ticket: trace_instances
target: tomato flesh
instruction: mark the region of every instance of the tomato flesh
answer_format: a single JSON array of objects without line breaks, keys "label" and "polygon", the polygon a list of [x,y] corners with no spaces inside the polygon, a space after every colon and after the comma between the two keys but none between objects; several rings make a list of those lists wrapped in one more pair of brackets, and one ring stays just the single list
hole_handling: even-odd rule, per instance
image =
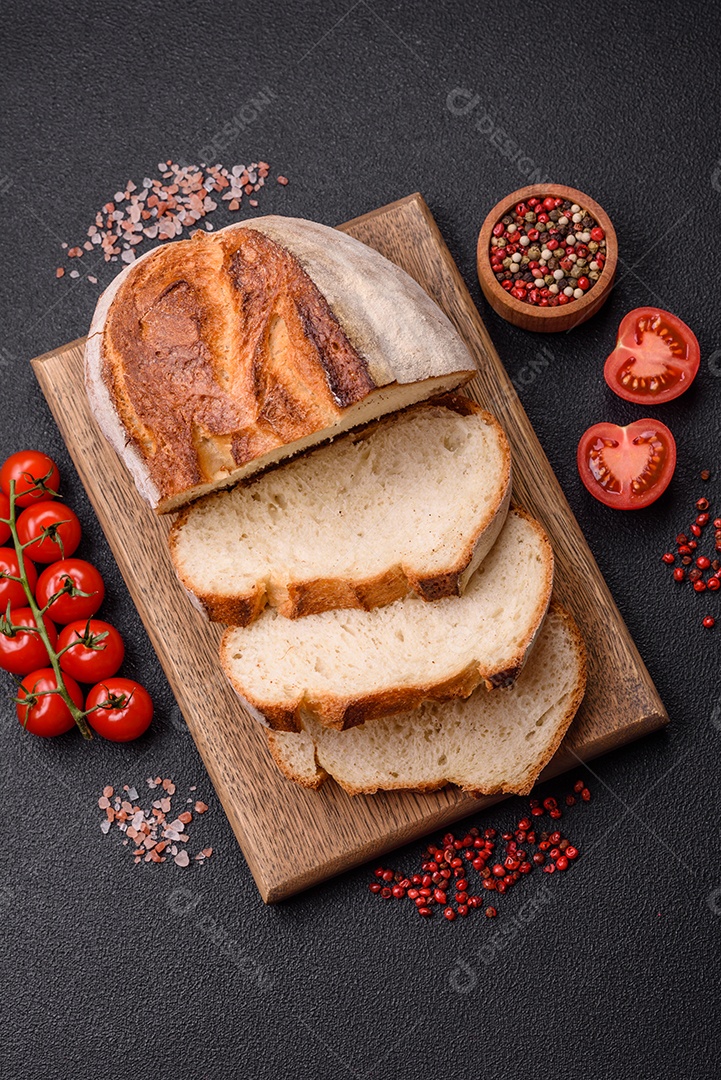
[{"label": "tomato flesh", "polygon": [[642,419],[624,427],[605,422],[594,425],[585,432],[579,443],[577,461],[580,476],[588,491],[598,500],[608,506],[620,509],[640,509],[653,503],[668,487],[676,467],[676,447],[672,432],[663,424],[653,419]]},{"label": "tomato flesh", "polygon": [[645,307],[629,311],[620,324],[615,348],[606,361],[603,375],[609,387],[620,397],[638,404],[661,403],[672,400],[688,390],[698,371],[700,362],[700,347],[695,335],[682,320],[670,313],[657,308]]}]

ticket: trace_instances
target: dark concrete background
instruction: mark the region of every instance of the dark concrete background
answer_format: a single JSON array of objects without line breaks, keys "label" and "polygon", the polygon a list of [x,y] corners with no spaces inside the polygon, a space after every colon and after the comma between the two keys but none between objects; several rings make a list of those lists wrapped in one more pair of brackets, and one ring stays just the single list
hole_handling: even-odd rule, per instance
[{"label": "dark concrete background", "polygon": [[[85,529],[82,553],[101,567],[109,584],[106,611],[128,640],[128,670],[149,686],[158,707],[153,733],[130,747],[82,743],[74,734],[47,744],[19,731],[10,703],[2,704],[2,887],[0,907],[5,976],[1,1075],[10,1078],[222,1080],[232,1077],[374,1077],[385,1076],[718,1078],[721,1068],[718,1022],[721,887],[719,633],[700,627],[707,611],[721,618],[721,600],[673,588],[659,557],[689,518],[702,491],[721,506],[719,401],[721,392],[718,226],[721,207],[719,24],[712,4],[383,4],[378,0],[272,5],[195,2],[95,4],[29,3],[4,7],[0,71],[4,145],[1,161],[2,312],[0,457],[27,444],[56,456]],[[588,772],[595,799],[565,822],[585,855],[565,878],[533,879],[504,901],[495,927],[478,916],[453,925],[419,920],[405,904],[384,905],[367,893],[368,869],[351,873],[271,910],[263,906],[188,734],[174,718],[172,697],[30,370],[29,358],[83,334],[110,268],[100,267],[100,286],[54,278],[62,241],[81,242],[96,210],[130,177],[138,181],[166,157],[194,162],[217,134],[217,159],[229,165],[263,158],[292,182],[261,191],[259,212],[290,213],[335,224],[418,189],[425,195],[461,269],[672,717],[668,731],[598,761]],[[622,262],[617,286],[602,313],[571,334],[541,339],[506,325],[480,299],[474,271],[475,240],[484,214],[502,195],[524,184],[528,171],[585,189],[607,209],[618,230]],[[626,423],[644,413],[610,394],[600,372],[624,312],[650,302],[675,311],[695,328],[704,358],[694,389],[657,413],[677,435],[679,467],[669,492],[650,510],[624,516],[588,497],[576,474],[575,449],[582,430],[602,418]],[[104,783],[138,783],[156,771],[209,795],[211,810],[193,835],[217,849],[205,868],[133,867],[115,835],[101,836],[95,799]],[[552,900],[496,947],[493,937],[543,885]],[[234,137],[221,133],[263,91],[272,100]],[[448,93],[459,86],[480,96],[474,112],[458,116],[447,108]],[[516,799],[479,820],[502,825],[525,805]],[[552,350],[548,367],[528,377],[541,346]],[[414,844],[394,861],[411,870],[421,849]]]}]

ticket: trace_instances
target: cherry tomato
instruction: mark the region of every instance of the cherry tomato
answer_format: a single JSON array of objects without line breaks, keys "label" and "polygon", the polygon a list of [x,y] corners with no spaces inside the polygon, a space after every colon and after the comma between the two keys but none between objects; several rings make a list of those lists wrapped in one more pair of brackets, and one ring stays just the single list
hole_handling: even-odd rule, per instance
[{"label": "cherry tomato", "polygon": [[643,405],[664,403],[678,397],[688,389],[698,372],[700,361],[700,348],[697,339],[689,327],[675,315],[658,308],[642,307],[633,310],[626,315],[619,326],[616,346],[605,362],[604,376],[609,387],[618,395],[626,400]]},{"label": "cherry tomato", "polygon": [[578,469],[583,483],[591,494],[605,505],[625,510],[642,508],[651,504],[665,491],[674,473],[676,464],[676,445],[672,433],[664,424],[652,419],[641,419],[625,427],[605,422],[594,425],[585,432],[579,443],[577,458]]},{"label": "cherry tomato", "polygon": [[98,570],[91,564],[83,560],[74,558],[59,561],[43,570],[37,583],[36,597],[39,605],[43,608],[53,595],[59,592],[68,582],[81,592],[90,595],[84,596],[72,596],[67,593],[60,595],[48,609],[48,613],[56,623],[64,624],[77,620],[86,620],[95,614],[100,607],[104,598],[105,590],[103,580]]},{"label": "cherry tomato", "polygon": [[[21,631],[13,636],[7,636],[0,631],[0,668],[16,675],[25,675],[41,667],[49,662],[47,651],[39,634]],[[10,615],[11,623],[16,626],[37,627],[31,608],[20,608],[11,611]],[[55,647],[58,635],[55,627],[49,618],[45,615],[43,622],[52,646]]]},{"label": "cherry tomato", "polygon": [[[27,549],[27,553],[33,560],[43,563],[51,563],[71,556],[78,547],[81,537],[81,528],[79,520],[73,511],[63,504],[52,502],[45,502],[27,508],[20,515],[17,521],[18,537],[23,545],[37,538]],[[42,531],[49,527],[53,532],[53,536],[42,537]]]},{"label": "cherry tomato", "polygon": [[[16,506],[26,507],[36,503],[53,499],[58,491],[60,482],[59,470],[53,460],[42,452],[31,450],[15,452],[6,460],[0,469],[0,486],[5,494],[9,496],[11,480],[15,480]],[[34,491],[30,490],[37,481],[42,481],[42,489]]]},{"label": "cherry tomato", "polygon": [[[7,574],[13,577],[19,577],[19,569],[17,555],[13,547],[0,547],[0,612],[5,612],[9,603],[12,608],[19,608],[27,603],[27,598],[21,583],[9,580],[2,575]],[[37,581],[37,570],[29,557],[25,554],[24,559],[25,571],[29,586],[34,592]]]},{"label": "cherry tomato", "polygon": [[139,684],[132,680],[116,676],[100,682],[89,691],[86,703],[86,710],[97,709],[89,713],[87,719],[92,728],[103,737],[111,741],[124,742],[132,740],[143,734],[150,725],[153,715],[153,703],[147,691]]},{"label": "cherry tomato", "polygon": [[[37,670],[27,675],[23,680],[18,691],[18,698],[24,698],[29,694],[37,695],[37,701],[29,705],[17,704],[16,710],[19,721],[27,730],[36,735],[48,737],[62,734],[72,729],[74,721],[69,709],[59,694],[46,693],[57,688],[57,680],[51,667]],[[71,699],[78,708],[83,708],[83,694],[78,685],[71,677],[66,675],[63,680]]]},{"label": "cherry tomato", "polygon": [[[113,626],[101,620],[91,619],[86,621],[81,620],[70,623],[62,630],[58,639],[58,652],[71,646],[60,658],[61,669],[80,682],[95,683],[115,675],[123,662],[125,650],[121,636]],[[101,641],[94,640],[97,635],[106,635]]]},{"label": "cherry tomato", "polygon": [[[10,515],[10,505],[8,496],[4,492],[0,491],[0,519],[8,520]],[[0,544],[4,544],[10,538],[11,534],[9,525],[5,524],[0,520]]]}]

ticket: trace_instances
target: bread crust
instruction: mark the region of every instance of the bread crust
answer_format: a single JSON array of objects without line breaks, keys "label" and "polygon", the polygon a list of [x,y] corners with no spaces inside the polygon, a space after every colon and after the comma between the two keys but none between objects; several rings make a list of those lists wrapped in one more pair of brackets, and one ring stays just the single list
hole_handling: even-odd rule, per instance
[{"label": "bread crust", "polygon": [[270,728],[290,732],[302,730],[302,713],[307,712],[323,725],[341,731],[376,719],[415,709],[425,700],[447,701],[457,698],[466,698],[483,682],[489,690],[511,686],[521,672],[541,628],[550,602],[553,577],[553,554],[550,542],[540,523],[524,511],[515,509],[534,529],[546,554],[543,590],[529,634],[506,668],[501,671],[494,671],[479,663],[464,666],[447,679],[437,683],[423,683],[407,687],[396,687],[357,697],[347,697],[329,694],[302,698],[281,703],[262,700],[253,696],[233,677],[229,643],[233,628],[226,630],[220,642],[220,657],[223,670],[240,699],[255,712],[262,715]]},{"label": "bread crust", "polygon": [[[502,783],[485,788],[477,788],[461,784],[456,785],[474,797],[508,794],[527,795],[533,788],[540,775],[556,753],[582,702],[585,692],[587,680],[587,651],[579,628],[572,615],[556,601],[552,601],[549,610],[564,621],[571,638],[571,646],[576,658],[576,680],[568,696],[563,715],[556,728],[553,739],[546,749],[529,767],[521,783],[513,784]],[[330,776],[316,760],[316,775],[311,779],[294,774],[273,731],[267,731],[268,743],[270,751],[279,769],[287,778],[308,788],[318,790]],[[380,790],[408,790],[419,793],[430,793],[441,789],[455,781],[445,780],[419,785],[409,788],[400,783],[361,787],[347,784],[337,778],[333,778],[348,795],[374,795]]]},{"label": "bread crust", "polygon": [[277,767],[286,778],[298,784],[308,790],[319,790],[329,777],[326,770],[316,762],[316,773],[311,777],[294,773],[280,747],[277,741],[279,733],[272,731],[268,731],[268,745]]},{"label": "bread crust", "polygon": [[[468,581],[495,542],[506,520],[511,498],[511,453],[503,428],[495,418],[469,398],[459,394],[446,394],[409,407],[404,412],[442,405],[463,416],[478,415],[496,430],[503,455],[503,464],[499,478],[497,503],[481,521],[453,565],[440,573],[423,575],[409,566],[397,565],[375,576],[362,579],[331,577],[289,582],[274,595],[268,591],[267,582],[258,582],[248,594],[237,594],[197,591],[190,577],[185,571],[178,551],[179,537],[192,508],[183,509],[174,522],[169,535],[170,554],[177,574],[186,590],[194,595],[210,620],[243,627],[254,621],[268,604],[289,620],[334,609],[369,609],[387,605],[413,592],[427,602],[462,594]],[[374,427],[392,422],[392,418],[384,418],[366,427]]]},{"label": "bread crust", "polygon": [[[161,513],[174,510],[208,491],[230,485],[302,449],[398,407],[398,399],[382,391],[418,383],[414,399],[431,396],[441,375],[449,385],[460,385],[475,373],[474,361],[448,319],[412,278],[368,247],[339,231],[296,218],[264,217],[151,250],[119,274],[99,299],[86,346],[86,387],[97,423],[131,472],[141,494]],[[237,324],[249,325],[256,338],[240,341]],[[253,318],[238,319],[235,310],[253,305]],[[357,413],[367,403],[370,416]]]}]

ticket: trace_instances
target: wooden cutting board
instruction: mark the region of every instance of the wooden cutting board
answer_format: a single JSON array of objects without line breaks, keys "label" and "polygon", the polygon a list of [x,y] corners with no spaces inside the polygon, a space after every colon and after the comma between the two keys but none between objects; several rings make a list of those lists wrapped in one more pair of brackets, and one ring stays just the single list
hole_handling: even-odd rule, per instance
[{"label": "wooden cutting board", "polygon": [[[175,576],[167,551],[168,518],[157,518],[138,495],[132,480],[97,428],[83,390],[83,343],[83,338],[32,361],[38,379],[264,900],[275,902],[493,803],[498,797],[476,800],[451,787],[433,794],[390,793],[351,798],[330,780],[318,793],[306,791],[283,779],[273,765],[262,729],[245,714],[221,672],[216,653],[222,628],[207,624],[188,601]],[[669,721],[661,702],[426,203],[417,193],[344,224],[341,229],[381,252],[412,275],[449,316],[477,361],[479,373],[469,388],[472,396],[499,417],[510,439],[513,457],[515,501],[537,516],[550,535],[556,557],[556,597],[574,613],[589,647],[589,677],[586,698],[563,744],[544,775],[553,775],[665,725]]]}]

